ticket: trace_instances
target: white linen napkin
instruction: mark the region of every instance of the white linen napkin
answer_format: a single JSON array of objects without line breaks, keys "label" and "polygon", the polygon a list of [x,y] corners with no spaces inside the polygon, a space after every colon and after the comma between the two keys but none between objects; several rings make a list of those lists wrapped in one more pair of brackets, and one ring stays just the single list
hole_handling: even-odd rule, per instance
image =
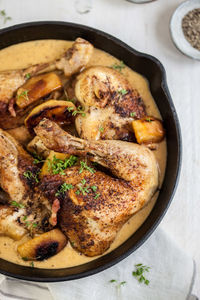
[{"label": "white linen napkin", "polygon": [[[11,299],[29,300],[33,299],[38,300],[84,300],[88,299],[97,300],[171,300],[184,300],[189,299],[194,279],[195,269],[193,260],[185,254],[183,250],[178,247],[161,229],[157,229],[154,233],[139,249],[124,260],[111,268],[92,276],[77,280],[58,283],[42,284],[23,281],[7,278],[0,283],[0,299],[5,300]],[[141,263],[150,267],[149,272],[145,273],[145,277],[149,280],[149,286],[139,282],[132,274],[135,269],[135,265]],[[125,281],[127,282],[119,287],[118,284]],[[116,280],[117,282],[110,282],[110,280]]]}]

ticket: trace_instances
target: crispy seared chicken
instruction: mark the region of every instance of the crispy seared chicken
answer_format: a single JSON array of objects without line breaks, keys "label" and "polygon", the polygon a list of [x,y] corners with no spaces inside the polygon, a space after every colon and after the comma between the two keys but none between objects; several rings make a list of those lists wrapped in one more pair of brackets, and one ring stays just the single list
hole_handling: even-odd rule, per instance
[{"label": "crispy seared chicken", "polygon": [[76,128],[81,138],[90,140],[109,139],[118,139],[122,140],[133,141],[134,137],[131,122],[135,119],[139,119],[145,116],[145,109],[144,104],[137,90],[132,88],[132,87],[124,76],[117,71],[107,67],[97,66],[99,67],[92,67],[82,72],[78,77],[75,87],[75,93],[76,97],[84,109],[85,115],[78,115],[76,119]]},{"label": "crispy seared chicken", "polygon": [[[62,71],[66,77],[68,77],[75,73],[79,72],[89,61],[93,52],[93,47],[90,43],[85,40],[81,38],[77,38],[72,47],[68,49],[64,55],[60,58],[54,61],[48,63],[35,65],[23,70],[16,70],[6,71],[0,72],[0,124],[1,128],[6,129],[14,128],[21,125],[24,121],[24,117],[33,105],[24,109],[17,108],[16,112],[13,107],[16,101],[16,93],[18,89],[22,86],[31,78],[39,74],[51,71],[56,70]],[[40,88],[40,84],[35,88]],[[26,94],[21,95],[25,98]],[[36,92],[34,89],[34,93]]]},{"label": "crispy seared chicken", "polygon": [[[2,228],[6,229],[6,223],[9,227],[12,219],[16,226],[22,226],[32,233],[37,232],[42,232],[50,229],[51,227],[48,221],[51,214],[51,210],[50,205],[37,187],[38,183],[38,174],[40,169],[33,164],[33,158],[27,153],[23,149],[14,138],[0,128],[0,186],[8,195],[8,202],[12,207],[12,209],[6,211],[5,217],[0,219],[0,231],[2,234]],[[0,206],[4,213],[7,206]],[[18,217],[15,219],[16,212]],[[3,219],[3,225],[1,224]]]},{"label": "crispy seared chicken", "polygon": [[[65,195],[61,202],[61,207],[59,215],[61,229],[68,237],[75,248],[86,255],[91,256],[100,255],[108,248],[115,238],[118,231],[128,219],[148,202],[156,191],[158,184],[158,172],[156,160],[153,153],[147,148],[137,144],[113,140],[87,141],[72,136],[63,130],[55,123],[49,120],[45,119],[35,128],[35,131],[47,148],[60,152],[76,154],[86,156],[80,164],[80,166],[76,166],[66,169],[64,179],[66,183],[73,186]],[[101,171],[95,171],[93,167],[88,167],[87,158],[107,168],[115,177],[108,175]],[[48,183],[46,187],[48,190]]]}]

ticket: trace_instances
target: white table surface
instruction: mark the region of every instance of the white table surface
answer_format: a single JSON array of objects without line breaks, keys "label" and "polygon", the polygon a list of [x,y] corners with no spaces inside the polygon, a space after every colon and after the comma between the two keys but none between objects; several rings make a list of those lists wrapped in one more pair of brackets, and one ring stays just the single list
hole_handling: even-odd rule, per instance
[{"label": "white table surface", "polygon": [[[50,20],[69,21],[88,25],[105,31],[119,38],[136,49],[153,55],[160,59],[166,68],[169,88],[178,114],[182,129],[183,143],[183,163],[180,181],[176,194],[167,214],[162,222],[160,226],[173,237],[182,248],[195,259],[197,267],[197,277],[193,292],[200,298],[200,187],[200,104],[199,106],[200,98],[200,62],[194,61],[180,54],[173,44],[170,37],[169,30],[169,24],[170,18],[174,10],[182,1],[180,0],[160,0],[147,4],[133,4],[123,0],[33,0],[0,0],[0,10],[5,9],[8,15],[13,19],[4,25],[1,21],[1,27],[8,26],[29,21]],[[92,7],[88,13],[80,14],[77,10],[77,6],[79,10],[86,4]]]}]

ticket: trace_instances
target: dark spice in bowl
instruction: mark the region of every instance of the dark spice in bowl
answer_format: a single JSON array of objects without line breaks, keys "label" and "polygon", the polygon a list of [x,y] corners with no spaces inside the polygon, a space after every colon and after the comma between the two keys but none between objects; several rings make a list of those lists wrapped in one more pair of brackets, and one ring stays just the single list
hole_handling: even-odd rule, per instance
[{"label": "dark spice in bowl", "polygon": [[199,8],[188,12],[184,17],[182,21],[182,27],[184,35],[187,40],[192,46],[193,47],[200,51],[200,8]]}]

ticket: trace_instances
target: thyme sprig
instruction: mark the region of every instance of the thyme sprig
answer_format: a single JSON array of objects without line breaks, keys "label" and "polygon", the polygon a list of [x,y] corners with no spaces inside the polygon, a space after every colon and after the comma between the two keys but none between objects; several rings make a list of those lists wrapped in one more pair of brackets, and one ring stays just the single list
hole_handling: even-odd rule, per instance
[{"label": "thyme sprig", "polygon": [[37,184],[39,181],[38,176],[38,172],[37,174],[33,174],[31,171],[27,171],[23,173],[23,176],[28,179],[32,179],[33,178]]},{"label": "thyme sprig", "polygon": [[8,17],[7,14],[5,10],[0,10],[0,16],[3,20],[4,25],[7,21],[8,21],[12,19],[9,15]]},{"label": "thyme sprig", "polygon": [[21,97],[28,101],[29,101],[28,92],[28,90],[25,90],[23,91],[19,94],[17,96],[18,99]]},{"label": "thyme sprig", "polygon": [[56,193],[55,196],[59,196],[61,194],[65,194],[65,192],[71,190],[69,189],[73,189],[73,185],[71,184],[63,183],[60,188]]},{"label": "thyme sprig", "polygon": [[85,112],[83,111],[86,109],[82,108],[84,107],[78,106],[77,110],[75,110],[72,112],[72,116],[77,116],[75,115],[80,114],[84,117],[86,116]]},{"label": "thyme sprig", "polygon": [[84,169],[88,170],[88,171],[93,174],[97,171],[95,169],[89,166],[88,166],[86,161],[80,161],[80,164],[81,166],[79,170],[79,174],[81,174],[82,173]]},{"label": "thyme sprig", "polygon": [[149,280],[145,278],[144,274],[147,272],[149,272],[150,267],[144,265],[140,263],[135,265],[136,269],[136,271],[133,271],[132,274],[135,278],[136,277],[137,280],[141,283],[143,282],[144,284],[149,285]]},{"label": "thyme sprig", "polygon": [[111,68],[112,68],[120,72],[120,73],[123,71],[121,70],[125,68],[125,65],[123,61],[120,61],[118,64],[116,63],[111,66]]},{"label": "thyme sprig", "polygon": [[48,168],[49,172],[51,170],[54,175],[56,174],[65,175],[64,169],[65,170],[67,168],[72,166],[75,165],[78,159],[77,157],[72,155],[68,158],[65,158],[64,160],[56,158],[55,154],[53,157],[53,160],[48,159]]}]

